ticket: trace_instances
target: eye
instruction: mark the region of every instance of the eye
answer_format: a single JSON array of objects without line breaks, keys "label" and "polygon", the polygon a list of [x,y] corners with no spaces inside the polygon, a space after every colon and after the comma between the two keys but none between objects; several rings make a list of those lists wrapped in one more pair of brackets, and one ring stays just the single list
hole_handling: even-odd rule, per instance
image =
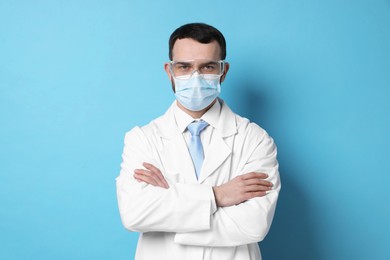
[{"label": "eye", "polygon": [[179,65],[178,64],[177,69],[182,70],[187,70],[191,67],[190,66],[186,65]]},{"label": "eye", "polygon": [[208,64],[204,64],[200,69],[202,73],[217,73],[218,71],[218,65],[214,63],[206,63]]},{"label": "eye", "polygon": [[205,65],[203,69],[207,71],[213,71],[215,69],[215,65],[206,65],[206,67]]},{"label": "eye", "polygon": [[191,66],[192,68],[191,64],[185,63],[184,63],[178,62],[180,63],[176,63],[174,66],[174,69],[179,72],[185,72],[191,70]]}]

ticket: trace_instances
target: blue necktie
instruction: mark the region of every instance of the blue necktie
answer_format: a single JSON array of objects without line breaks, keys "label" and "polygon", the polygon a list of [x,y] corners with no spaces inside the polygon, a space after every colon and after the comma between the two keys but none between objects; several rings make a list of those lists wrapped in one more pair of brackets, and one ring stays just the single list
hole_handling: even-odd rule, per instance
[{"label": "blue necktie", "polygon": [[187,128],[191,134],[191,139],[189,145],[189,149],[195,169],[197,179],[198,179],[201,169],[204,157],[203,148],[200,138],[200,132],[205,129],[208,125],[208,123],[204,121],[194,121],[187,126]]}]

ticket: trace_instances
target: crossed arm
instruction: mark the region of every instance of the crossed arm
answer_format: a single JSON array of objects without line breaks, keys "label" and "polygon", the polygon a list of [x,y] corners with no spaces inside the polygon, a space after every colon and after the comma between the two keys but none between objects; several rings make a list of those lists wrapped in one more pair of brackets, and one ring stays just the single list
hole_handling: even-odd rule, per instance
[{"label": "crossed arm", "polygon": [[[213,190],[217,206],[222,207],[237,205],[252,198],[265,196],[267,192],[271,190],[273,186],[272,182],[267,181],[268,175],[264,173],[251,172],[236,177],[222,185],[213,187]],[[143,165],[146,169],[138,169],[134,170],[134,178],[139,182],[144,182],[151,185],[161,187],[167,189],[170,187],[159,169],[152,164],[144,162]]]}]

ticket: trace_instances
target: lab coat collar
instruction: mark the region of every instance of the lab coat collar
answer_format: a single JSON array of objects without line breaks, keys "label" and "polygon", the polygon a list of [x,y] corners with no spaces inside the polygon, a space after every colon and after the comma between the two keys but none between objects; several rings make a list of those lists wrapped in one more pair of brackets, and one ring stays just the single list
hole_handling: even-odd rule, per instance
[{"label": "lab coat collar", "polygon": [[222,138],[224,138],[233,135],[237,133],[237,126],[236,117],[234,113],[231,110],[224,102],[222,99],[218,98],[218,100],[221,106],[222,107],[217,126],[215,127],[216,129],[220,134]]},{"label": "lab coat collar", "polygon": [[[174,106],[173,107],[173,111],[176,121],[178,127],[181,133],[182,131],[182,133],[187,130],[186,129],[189,124],[195,120],[192,117],[182,110],[177,106],[177,101],[176,101]],[[218,100],[213,105],[200,119],[204,121],[208,123],[210,127],[216,128],[218,127],[218,123],[221,111],[221,106]]]},{"label": "lab coat collar", "polygon": [[156,126],[156,133],[161,137],[169,140],[167,144],[161,152],[161,155],[167,159],[165,160],[177,161],[176,165],[179,167],[178,172],[181,173],[187,183],[201,183],[206,179],[231,155],[232,151],[231,147],[234,136],[237,132],[237,127],[235,114],[230,109],[223,101],[221,98],[219,101],[222,109],[209,147],[208,154],[206,157],[198,180],[196,180],[194,167],[183,136],[177,124],[174,113],[174,109],[175,103],[173,103],[166,113],[161,117],[155,120],[154,123]]},{"label": "lab coat collar", "polygon": [[[210,109],[210,110],[203,115],[201,119],[205,120],[207,122],[216,129],[222,138],[230,136],[236,134],[237,130],[237,127],[235,115],[225,103],[222,99],[218,98],[217,102]],[[173,138],[178,132],[182,133],[186,128],[189,123],[193,121],[193,119],[178,108],[175,100],[165,114],[161,117],[155,120],[155,124],[157,124],[157,134],[161,137],[168,139]],[[180,113],[182,112],[186,115],[180,115],[179,117],[175,117],[175,113]],[[179,110],[181,111],[175,111],[175,109]],[[216,112],[220,110],[219,114]]]}]

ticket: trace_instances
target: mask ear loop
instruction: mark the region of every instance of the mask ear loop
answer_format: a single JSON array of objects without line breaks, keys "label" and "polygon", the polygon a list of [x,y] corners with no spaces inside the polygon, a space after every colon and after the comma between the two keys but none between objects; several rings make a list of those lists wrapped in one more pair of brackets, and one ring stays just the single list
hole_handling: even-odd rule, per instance
[{"label": "mask ear loop", "polygon": [[172,67],[172,62],[174,61],[170,61],[169,64],[169,68],[171,76],[175,79],[176,78],[173,72]]},{"label": "mask ear loop", "polygon": [[219,61],[221,62],[221,66],[220,79],[220,84],[222,84],[223,77],[225,70],[225,61],[223,60]]}]

